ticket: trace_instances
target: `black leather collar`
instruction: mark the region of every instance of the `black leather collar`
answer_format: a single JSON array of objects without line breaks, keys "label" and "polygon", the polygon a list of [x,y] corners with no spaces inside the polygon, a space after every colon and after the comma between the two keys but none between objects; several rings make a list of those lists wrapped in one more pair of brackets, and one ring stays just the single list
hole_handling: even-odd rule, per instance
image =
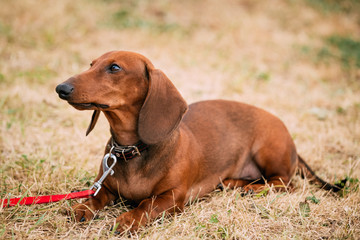
[{"label": "black leather collar", "polygon": [[142,153],[148,149],[148,145],[140,141],[137,143],[133,145],[129,145],[127,146],[119,145],[112,137],[111,140],[109,148],[113,150],[112,151],[112,152],[117,158],[117,160],[123,160],[127,162],[128,161],[133,158],[137,156],[141,156]]}]

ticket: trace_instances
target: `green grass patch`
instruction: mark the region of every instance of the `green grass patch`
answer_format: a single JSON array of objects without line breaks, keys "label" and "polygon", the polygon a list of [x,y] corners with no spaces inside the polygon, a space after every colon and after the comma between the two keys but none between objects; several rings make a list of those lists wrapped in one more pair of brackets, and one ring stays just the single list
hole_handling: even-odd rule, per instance
[{"label": "green grass patch", "polygon": [[339,36],[337,35],[333,35],[325,39],[325,44],[318,52],[318,59],[321,61],[328,62],[330,58],[342,63],[343,68],[347,69],[352,68],[360,68],[360,40],[356,40],[350,37]]},{"label": "green grass patch", "polygon": [[5,78],[4,74],[0,73],[0,84],[4,82],[5,82]]},{"label": "green grass patch", "polygon": [[[339,194],[343,197],[347,195],[352,193],[360,191],[359,190],[360,182],[359,178],[353,177],[346,176],[347,183],[344,187],[342,192]],[[336,182],[334,183],[336,184],[341,182],[340,180]]]},{"label": "green grass patch", "polygon": [[7,43],[11,43],[14,42],[15,39],[13,31],[10,25],[5,24],[0,22],[0,36],[5,38],[7,42]]},{"label": "green grass patch", "polygon": [[209,221],[211,223],[218,223],[219,222],[218,217],[218,215],[216,214],[212,214]]},{"label": "green grass patch", "polygon": [[305,199],[313,203],[318,204],[320,203],[320,200],[317,198],[316,197],[311,191],[312,196],[305,197],[307,198]]},{"label": "green grass patch", "polygon": [[330,13],[334,12],[345,13],[349,13],[353,12],[355,13],[359,13],[360,9],[360,1],[356,0],[306,0],[307,4],[315,9],[320,11],[324,13]]},{"label": "green grass patch", "polygon": [[315,64],[324,64],[330,67],[335,65],[341,66],[344,75],[349,82],[353,82],[357,81],[356,73],[360,67],[360,40],[349,36],[343,36],[334,34],[327,37],[323,39],[323,43],[322,47],[309,46],[305,45],[301,46],[297,46],[299,54],[306,58],[312,58]]},{"label": "green grass patch", "polygon": [[330,46],[334,48],[334,53],[333,55],[338,57],[339,61],[346,67],[350,67],[355,66],[356,68],[360,68],[360,42],[359,40],[355,40],[349,37],[344,37],[334,35],[336,36],[330,36],[330,37],[326,39],[326,41]]}]

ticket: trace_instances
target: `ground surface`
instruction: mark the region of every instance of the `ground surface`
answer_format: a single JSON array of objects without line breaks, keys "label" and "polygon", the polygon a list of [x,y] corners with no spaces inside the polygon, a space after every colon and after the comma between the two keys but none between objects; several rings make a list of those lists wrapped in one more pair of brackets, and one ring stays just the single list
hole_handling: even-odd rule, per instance
[{"label": "ground surface", "polygon": [[[92,183],[100,163],[105,142],[109,136],[108,124],[103,117],[89,137],[84,137],[91,113],[77,111],[58,98],[54,90],[55,86],[69,77],[88,68],[92,59],[109,50],[132,50],[143,54],[168,75],[189,103],[200,100],[221,98],[242,101],[264,108],[280,117],[286,124],[293,137],[299,152],[321,177],[333,183],[346,176],[349,180],[344,192],[339,196],[319,189],[298,177],[293,179],[296,190],[291,193],[275,193],[271,191],[254,196],[241,197],[239,191],[218,191],[198,202],[190,204],[181,215],[162,217],[131,237],[152,239],[360,239],[360,197],[359,193],[360,159],[360,7],[359,1],[311,0],[286,1],[282,0],[263,1],[241,0],[217,1],[213,0],[195,1],[104,1],[66,0],[60,1],[0,0],[0,198],[46,194],[66,193],[72,190],[88,188]],[[46,205],[0,209],[0,239],[99,239],[117,238],[108,229],[118,215],[128,209],[124,204],[108,207],[99,213],[98,219],[85,223],[68,222],[64,211],[73,203],[62,202]]]}]

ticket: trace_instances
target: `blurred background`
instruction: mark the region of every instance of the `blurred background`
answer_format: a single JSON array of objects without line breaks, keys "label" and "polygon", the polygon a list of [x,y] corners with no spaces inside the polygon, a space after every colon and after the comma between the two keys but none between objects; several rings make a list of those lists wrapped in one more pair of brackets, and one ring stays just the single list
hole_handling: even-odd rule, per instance
[{"label": "blurred background", "polygon": [[[360,2],[356,0],[275,0],[269,1],[235,0],[220,1],[212,0],[155,1],[141,0],[134,1],[98,0],[64,0],[60,1],[0,0],[0,172],[1,180],[0,197],[23,194],[26,190],[28,194],[64,192],[91,184],[96,174],[106,141],[110,135],[108,124],[103,116],[89,137],[85,138],[85,133],[92,112],[79,112],[57,97],[55,86],[71,76],[87,69],[91,61],[106,52],[114,50],[126,50],[138,52],[149,58],[155,66],[165,72],[189,103],[205,99],[221,98],[241,101],[261,107],[279,116],[288,127],[297,145],[298,150],[315,169],[322,168],[322,177],[335,180],[344,176],[359,176],[360,134]],[[8,226],[3,225],[3,234],[8,234]]]},{"label": "blurred background", "polygon": [[[224,98],[242,101],[262,107],[274,113],[284,120],[292,132],[302,138],[314,137],[314,131],[320,130],[329,134],[327,123],[336,138],[354,143],[359,141],[358,115],[360,108],[359,92],[360,76],[360,2],[355,0],[336,1],[332,0],[281,0],[267,1],[231,0],[222,2],[210,0],[196,1],[153,1],[77,0],[51,1],[1,0],[0,19],[0,99],[2,124],[1,129],[1,145],[4,153],[17,151],[16,144],[27,145],[27,137],[42,139],[44,132],[54,133],[55,128],[63,134],[69,134],[81,139],[91,113],[77,111],[59,99],[54,91],[55,86],[69,77],[87,69],[91,61],[106,52],[113,50],[126,50],[138,52],[149,58],[156,67],[164,71],[181,92],[189,103],[204,99]],[[104,130],[98,131],[108,136],[108,125],[104,123]],[[353,152],[355,148],[352,144],[346,152]]]}]

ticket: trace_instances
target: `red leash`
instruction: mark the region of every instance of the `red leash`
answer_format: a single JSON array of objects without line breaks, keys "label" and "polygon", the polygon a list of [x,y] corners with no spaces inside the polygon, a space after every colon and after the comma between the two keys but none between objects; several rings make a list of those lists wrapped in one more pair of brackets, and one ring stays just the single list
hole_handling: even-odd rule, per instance
[{"label": "red leash", "polygon": [[84,190],[86,191],[73,192],[68,194],[56,195],[49,195],[33,197],[14,198],[8,199],[0,199],[0,204],[2,201],[2,207],[7,207],[16,206],[17,204],[22,205],[28,205],[37,204],[48,203],[57,202],[63,200],[67,200],[81,198],[89,198],[93,196],[95,192],[94,190]]},{"label": "red leash", "polygon": [[[102,187],[102,183],[109,174],[111,175],[115,174],[113,169],[116,164],[117,160],[116,156],[112,152],[114,146],[112,146],[108,154],[105,155],[103,159],[103,174],[99,180],[88,190],[59,195],[49,195],[33,197],[14,198],[8,199],[0,199],[0,204],[2,204],[2,207],[9,207],[19,205],[26,205],[37,204],[57,202],[63,200],[67,200],[81,198],[86,198],[95,197],[98,193]],[[109,158],[113,160],[112,165],[109,167],[107,162]]]}]

